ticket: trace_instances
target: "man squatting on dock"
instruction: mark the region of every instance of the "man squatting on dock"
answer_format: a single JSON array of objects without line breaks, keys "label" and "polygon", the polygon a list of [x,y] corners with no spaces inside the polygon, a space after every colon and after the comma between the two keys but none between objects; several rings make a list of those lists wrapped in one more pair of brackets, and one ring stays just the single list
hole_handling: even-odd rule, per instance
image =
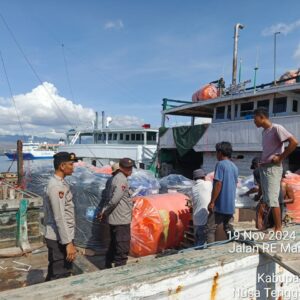
[{"label": "man squatting on dock", "polygon": [[69,186],[64,179],[67,176],[72,175],[74,167],[73,165],[77,160],[77,159],[74,153],[60,152],[54,155],[54,166],[55,172],[54,176],[50,178],[47,188],[44,203],[45,237],[46,243],[48,250],[48,272],[46,277],[46,281],[53,280],[70,276],[72,271],[72,263],[75,259],[76,255],[76,249],[73,243],[75,222],[74,215],[74,204],[72,200],[73,197]]},{"label": "man squatting on dock", "polygon": [[[264,108],[259,108],[254,111],[254,122],[257,127],[261,127],[264,129],[262,133],[262,147],[263,149],[261,159],[259,164],[260,178],[260,185],[263,197],[263,201],[272,209],[272,213],[275,225],[274,231],[282,231],[281,216],[281,212],[279,202],[280,185],[283,171],[282,162],[287,157],[296,149],[298,142],[296,138],[281,125],[272,123],[269,118],[269,112]],[[288,141],[288,146],[284,149],[284,143]]]}]

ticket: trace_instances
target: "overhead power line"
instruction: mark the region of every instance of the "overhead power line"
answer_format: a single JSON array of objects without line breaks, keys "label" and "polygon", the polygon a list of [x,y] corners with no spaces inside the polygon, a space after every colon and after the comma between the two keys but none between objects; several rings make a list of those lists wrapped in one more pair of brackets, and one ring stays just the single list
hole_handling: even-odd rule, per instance
[{"label": "overhead power line", "polygon": [[7,83],[9,90],[11,98],[12,101],[16,112],[16,114],[21,131],[23,135],[23,139],[25,140],[25,134],[18,111],[16,104],[16,102],[13,95],[11,86],[6,69],[4,61],[1,50],[0,52],[0,55],[3,68],[3,69]]}]

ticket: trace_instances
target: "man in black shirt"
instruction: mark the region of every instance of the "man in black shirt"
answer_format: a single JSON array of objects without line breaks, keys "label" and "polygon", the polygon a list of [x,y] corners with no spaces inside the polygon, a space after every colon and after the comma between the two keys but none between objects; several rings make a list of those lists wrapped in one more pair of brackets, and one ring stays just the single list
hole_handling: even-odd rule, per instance
[{"label": "man in black shirt", "polygon": [[260,184],[260,180],[259,165],[259,157],[254,157],[251,164],[251,167],[250,167],[253,171],[254,180],[255,186],[241,196],[249,196],[252,194],[257,193],[257,195],[255,195],[254,200],[257,201],[260,199],[261,195],[260,188],[259,189]]}]

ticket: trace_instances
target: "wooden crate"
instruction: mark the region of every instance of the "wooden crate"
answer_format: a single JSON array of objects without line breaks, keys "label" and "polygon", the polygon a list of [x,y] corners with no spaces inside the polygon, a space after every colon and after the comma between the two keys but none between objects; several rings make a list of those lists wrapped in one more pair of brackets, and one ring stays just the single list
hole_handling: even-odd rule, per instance
[{"label": "wooden crate", "polygon": [[13,172],[1,172],[0,175],[0,180],[4,180],[6,182],[10,184],[17,184],[18,178],[17,173]]},{"label": "wooden crate", "polygon": [[43,238],[42,233],[42,223],[43,213],[42,211],[43,201],[41,197],[30,192],[18,189],[4,181],[0,181],[0,249],[17,246],[17,217],[16,215],[19,209],[21,199],[24,199],[28,201],[27,218],[27,231],[29,243],[41,242]]}]

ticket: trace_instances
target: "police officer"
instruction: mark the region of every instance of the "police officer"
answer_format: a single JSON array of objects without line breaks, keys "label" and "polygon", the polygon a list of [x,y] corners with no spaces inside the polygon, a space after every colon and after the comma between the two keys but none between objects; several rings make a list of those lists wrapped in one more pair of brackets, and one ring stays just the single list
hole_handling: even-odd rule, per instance
[{"label": "police officer", "polygon": [[124,158],[119,161],[119,171],[113,178],[110,185],[108,187],[108,202],[99,216],[99,220],[107,219],[110,227],[111,242],[106,256],[106,260],[105,264],[106,268],[111,268],[114,261],[115,267],[119,266],[126,265],[130,248],[130,227],[132,216],[132,210],[133,204],[131,198],[131,191],[129,190],[127,177],[131,175],[134,162],[128,158]]},{"label": "police officer", "polygon": [[[120,170],[119,165],[119,163],[115,163],[111,166],[112,170],[112,177],[109,178],[106,183],[105,188],[102,195],[104,201],[103,202],[102,207],[105,207],[109,201],[111,196],[110,194],[111,192],[111,188],[112,181],[116,175],[117,175]],[[102,212],[97,216],[98,218],[100,217]]]},{"label": "police officer", "polygon": [[75,153],[61,152],[54,155],[54,164],[55,174],[50,179],[47,186],[46,195],[44,203],[45,235],[46,244],[48,249],[48,273],[46,279],[46,281],[67,277],[71,275],[72,269],[72,263],[75,259],[76,255],[76,249],[73,243],[75,222],[74,217],[74,204],[72,200],[72,194],[69,185],[66,183],[65,178],[73,173],[74,164],[77,160]]}]

